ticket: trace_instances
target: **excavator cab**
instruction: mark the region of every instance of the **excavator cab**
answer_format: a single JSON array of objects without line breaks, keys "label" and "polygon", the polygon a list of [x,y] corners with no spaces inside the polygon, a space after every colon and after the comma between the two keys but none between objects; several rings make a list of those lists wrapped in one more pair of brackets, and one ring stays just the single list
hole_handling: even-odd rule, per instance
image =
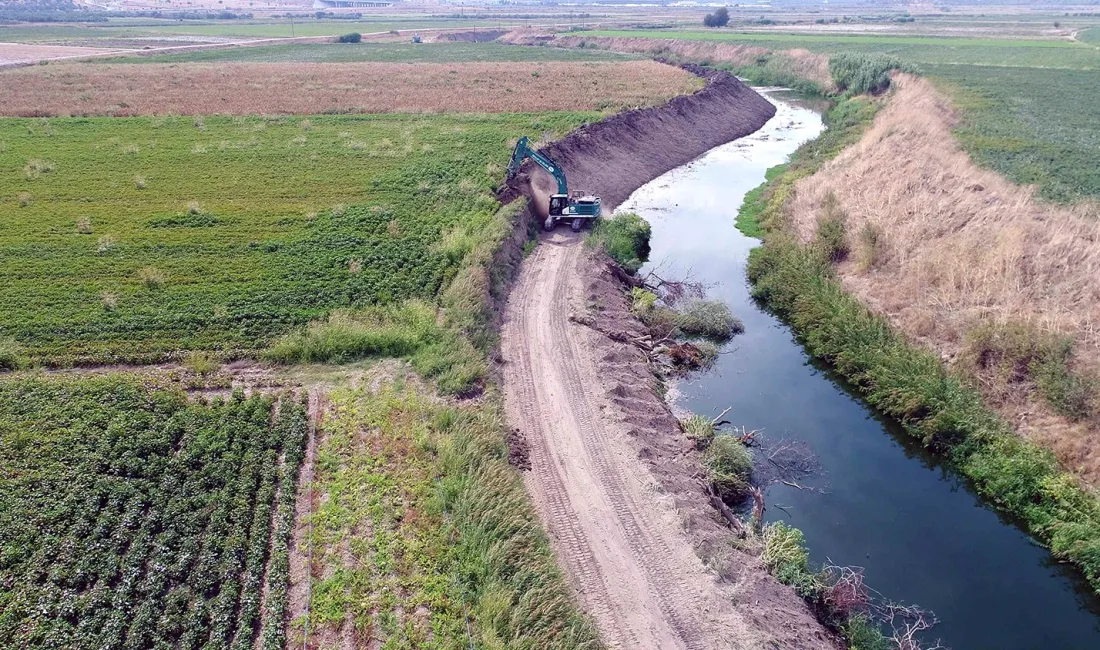
[{"label": "excavator cab", "polygon": [[569,203],[569,196],[562,194],[554,194],[550,196],[549,205],[549,215],[552,217],[560,217],[564,216],[568,213]]}]

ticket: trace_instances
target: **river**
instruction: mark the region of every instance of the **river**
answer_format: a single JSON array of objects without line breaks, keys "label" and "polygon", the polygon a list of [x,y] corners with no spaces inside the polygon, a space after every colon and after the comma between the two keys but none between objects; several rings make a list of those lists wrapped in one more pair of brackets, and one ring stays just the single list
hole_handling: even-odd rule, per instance
[{"label": "river", "polygon": [[810,359],[788,327],[751,300],[744,272],[748,254],[759,242],[740,233],[733,224],[745,193],[763,182],[766,169],[783,162],[803,142],[817,136],[824,128],[820,115],[772,90],[766,94],[778,107],[777,115],[756,134],[714,149],[692,163],[665,174],[636,191],[620,209],[639,213],[653,225],[651,268],[659,266],[664,277],[687,275],[708,285],[709,296],[725,301],[745,324],[746,332],[725,346],[714,369],[679,382],[670,392],[677,408],[713,415],[731,406],[727,419],[775,438],[789,437],[807,442],[817,455],[825,473],[809,483],[825,493],[778,485],[767,491],[767,520],[784,520],[804,531],[813,561],[865,567],[866,582],[887,598],[933,610],[941,622],[925,636],[957,650],[1100,649],[1100,602],[1076,571],[1058,563],[1018,527],[983,504],[961,477],[926,453],[895,425],[860,401],[844,382]]}]

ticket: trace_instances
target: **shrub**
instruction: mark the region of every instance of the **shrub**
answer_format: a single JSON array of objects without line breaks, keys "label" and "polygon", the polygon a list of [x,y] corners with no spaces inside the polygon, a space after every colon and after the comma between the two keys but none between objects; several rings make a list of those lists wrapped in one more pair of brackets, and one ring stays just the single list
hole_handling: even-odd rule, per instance
[{"label": "shrub", "polygon": [[782,522],[774,522],[764,526],[762,530],[763,545],[761,559],[772,574],[781,582],[795,588],[803,598],[813,597],[820,586],[815,576],[810,569],[809,556],[804,544],[804,534],[798,529],[787,525]]},{"label": "shrub", "polygon": [[111,311],[117,308],[119,298],[117,293],[109,291],[105,291],[100,294],[101,298],[101,303],[104,310]]},{"label": "shrub", "polygon": [[105,254],[114,248],[118,244],[116,239],[113,235],[104,235],[98,238],[96,250],[97,254]]},{"label": "shrub", "polygon": [[464,336],[438,326],[435,308],[428,304],[413,300],[397,306],[378,306],[357,310],[334,311],[326,320],[313,322],[304,329],[283,337],[263,355],[266,360],[278,363],[344,363],[371,357],[402,357],[407,359],[422,376],[435,380],[442,394],[464,396],[479,392],[488,372],[483,356]]},{"label": "shrub", "polygon": [[715,437],[715,428],[711,419],[697,414],[692,414],[687,418],[680,421],[681,426],[686,436],[690,439],[694,441],[699,448],[704,448],[708,447]]},{"label": "shrub", "polygon": [[28,361],[23,348],[16,340],[10,337],[0,337],[0,370],[16,370],[28,366]]},{"label": "shrub", "polygon": [[987,393],[996,400],[1009,399],[1012,388],[1032,383],[1051,406],[1062,415],[1075,420],[1087,419],[1095,415],[1100,408],[1100,379],[1092,375],[1074,372],[1070,367],[1074,343],[1072,337],[1043,332],[1033,327],[1017,323],[1001,324],[990,323],[974,328],[969,334],[963,357],[965,367],[982,379]]},{"label": "shrub", "polygon": [[882,258],[884,245],[884,236],[878,228],[870,223],[866,223],[863,228],[859,230],[858,239],[859,247],[857,263],[861,271],[866,272],[878,265]]},{"label": "shrub", "polygon": [[649,241],[651,236],[651,229],[649,223],[634,213],[620,213],[609,219],[600,219],[592,231],[590,240],[600,247],[627,272],[633,274],[647,261],[650,251]]},{"label": "shrub", "polygon": [[739,501],[747,495],[750,485],[749,481],[752,470],[752,457],[747,447],[733,436],[727,435],[717,435],[712,440],[704,456],[704,463],[708,473],[708,478],[718,494],[725,500]]},{"label": "shrub", "polygon": [[158,269],[151,266],[140,268],[137,275],[139,279],[148,289],[159,289],[163,287],[166,281],[165,275]]},{"label": "shrub", "polygon": [[733,315],[729,307],[723,302],[717,300],[693,299],[682,307],[676,317],[676,323],[679,331],[688,336],[702,336],[718,341],[725,341],[744,331],[744,327],[741,321]]},{"label": "shrub", "polygon": [[817,231],[815,239],[815,246],[823,258],[831,262],[841,262],[851,253],[846,234],[846,224],[847,216],[840,207],[838,200],[833,192],[829,190],[822,202],[822,213],[819,218]]},{"label": "shrub", "polygon": [[704,25],[708,27],[723,27],[727,25],[730,19],[727,7],[721,7],[712,14],[705,14],[703,21]]},{"label": "shrub", "polygon": [[338,43],[360,43],[362,39],[362,35],[356,31],[351,33],[345,34],[338,37]]},{"label": "shrub", "polygon": [[184,366],[193,373],[204,376],[215,372],[219,367],[219,362],[215,356],[207,352],[197,351],[189,354],[184,362]]},{"label": "shrub", "polygon": [[890,87],[890,73],[894,70],[915,71],[914,67],[903,62],[895,57],[879,53],[865,53],[853,52],[830,55],[829,66],[830,73],[838,89],[852,94],[879,93]]},{"label": "shrub", "polygon": [[78,234],[93,234],[93,227],[90,217],[79,217],[76,224],[76,230]]},{"label": "shrub", "polygon": [[55,168],[52,162],[40,159],[32,159],[27,162],[24,168],[25,177],[29,180],[37,179],[43,174],[52,172]]},{"label": "shrub", "polygon": [[438,334],[435,322],[435,310],[421,302],[411,301],[396,307],[375,307],[358,310],[341,310],[333,312],[326,320],[312,322],[304,330],[284,336],[264,355],[268,360],[283,363],[343,363],[372,356],[390,356],[401,357],[412,354]]}]

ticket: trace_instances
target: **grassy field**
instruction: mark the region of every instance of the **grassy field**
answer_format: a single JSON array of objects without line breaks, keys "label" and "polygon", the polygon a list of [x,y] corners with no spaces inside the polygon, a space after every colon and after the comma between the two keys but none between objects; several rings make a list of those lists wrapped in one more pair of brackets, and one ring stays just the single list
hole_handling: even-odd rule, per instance
[{"label": "grassy field", "polygon": [[306,433],[305,410],[289,400],[278,406],[269,398],[235,396],[208,406],[189,402],[181,392],[146,390],[142,379],[118,377],[98,379],[8,380],[0,382],[0,582],[0,647],[41,648],[205,647],[282,649],[287,586],[287,554],[297,475]]},{"label": "grassy field", "polygon": [[615,61],[637,57],[600,50],[570,50],[555,48],[539,48],[493,43],[440,42],[419,44],[363,43],[354,45],[344,44],[291,44],[204,51],[143,57],[122,57],[93,60],[97,62],[149,64],[154,63],[210,62],[305,62],[326,63],[367,61],[378,62],[443,63],[472,62]]},{"label": "grassy field", "polygon": [[275,337],[339,307],[391,303],[414,297],[432,299],[454,271],[473,238],[498,209],[491,189],[502,178],[511,143],[518,135],[560,134],[598,116],[581,112],[532,115],[437,116],[393,115],[292,118],[184,118],[0,119],[0,208],[6,216],[0,244],[0,336],[14,338],[31,359],[54,364],[162,360],[188,349],[210,349],[233,355],[266,347]]},{"label": "grassy field", "polygon": [[322,20],[310,19],[292,21],[282,19],[263,21],[233,20],[211,21],[143,20],[114,20],[104,23],[72,24],[20,24],[0,27],[0,41],[21,42],[47,42],[168,36],[189,36],[239,38],[274,38],[335,35],[357,32],[365,34],[395,30],[411,30],[437,28],[483,27],[487,29],[496,27],[496,23],[487,24],[483,21],[448,19],[418,19],[412,20],[388,19],[375,21]]},{"label": "grassy field", "polygon": [[949,93],[962,112],[963,120],[955,134],[975,160],[999,171],[1017,183],[1037,184],[1045,197],[1059,201],[1069,201],[1089,196],[1100,197],[1100,166],[1096,163],[1100,146],[1100,69],[1090,71],[1005,68],[981,66],[925,66],[924,71]]},{"label": "grassy field", "polygon": [[1100,47],[1100,27],[1094,27],[1081,31],[1078,35],[1078,39],[1085,43],[1095,46]]},{"label": "grassy field", "polygon": [[585,35],[708,40],[752,45],[775,50],[804,49],[829,55],[851,51],[889,54],[912,64],[952,94],[963,114],[957,135],[972,157],[1018,183],[1038,185],[1042,197],[1056,201],[1069,201],[1100,196],[1100,175],[1094,162],[1098,143],[1097,108],[1100,104],[1100,49],[1067,40],[909,37],[847,35],[741,34],[730,32],[676,31],[633,31],[589,32]]}]

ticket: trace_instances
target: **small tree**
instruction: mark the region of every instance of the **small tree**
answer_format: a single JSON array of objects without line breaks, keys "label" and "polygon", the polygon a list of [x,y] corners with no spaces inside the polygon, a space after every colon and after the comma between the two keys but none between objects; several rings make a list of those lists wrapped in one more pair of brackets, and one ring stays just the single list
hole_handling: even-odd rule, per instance
[{"label": "small tree", "polygon": [[362,36],[360,33],[355,32],[343,35],[338,38],[338,43],[357,43],[361,42]]},{"label": "small tree", "polygon": [[723,27],[727,25],[729,21],[729,15],[727,7],[721,7],[712,14],[707,14],[704,18],[704,25],[708,27]]}]

